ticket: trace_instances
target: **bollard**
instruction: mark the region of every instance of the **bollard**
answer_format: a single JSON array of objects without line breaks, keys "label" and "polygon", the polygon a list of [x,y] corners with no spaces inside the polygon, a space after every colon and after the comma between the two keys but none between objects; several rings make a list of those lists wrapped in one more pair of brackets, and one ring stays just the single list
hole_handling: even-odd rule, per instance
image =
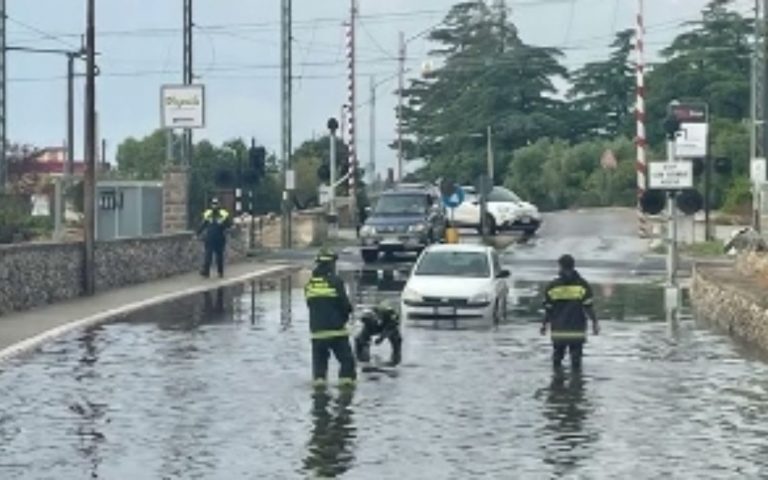
[{"label": "bollard", "polygon": [[460,240],[458,229],[452,227],[448,227],[445,232],[445,242],[448,244],[458,244]]}]

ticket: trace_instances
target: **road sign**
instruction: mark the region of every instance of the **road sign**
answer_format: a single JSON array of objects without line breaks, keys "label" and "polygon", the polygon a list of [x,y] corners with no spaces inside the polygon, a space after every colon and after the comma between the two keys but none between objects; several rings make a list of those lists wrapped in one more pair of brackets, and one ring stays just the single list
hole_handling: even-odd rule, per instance
[{"label": "road sign", "polygon": [[669,111],[680,123],[680,127],[677,134],[675,143],[676,147],[675,155],[679,158],[689,158],[706,157],[708,154],[708,136],[709,132],[708,115],[708,108],[707,104],[701,103],[674,103],[669,106]]},{"label": "road sign", "polygon": [[603,153],[600,162],[603,169],[615,169],[617,166],[617,160],[614,153],[610,148]]},{"label": "road sign", "polygon": [[453,192],[448,195],[443,195],[443,202],[446,207],[451,208],[455,208],[462,204],[465,198],[465,193],[463,189],[459,186],[455,186]]},{"label": "road sign", "polygon": [[678,158],[689,158],[706,157],[708,152],[708,135],[709,125],[705,123],[682,123],[676,137],[676,149],[675,153]]},{"label": "road sign", "polygon": [[750,173],[752,183],[763,184],[768,181],[767,172],[766,160],[767,159],[763,158],[752,159]]},{"label": "road sign", "polygon": [[330,199],[331,189],[329,185],[322,184],[318,188],[318,196],[320,205],[325,205],[329,203]]},{"label": "road sign", "polygon": [[690,161],[679,161],[677,162],[652,162],[648,164],[649,172],[649,186],[651,189],[664,190],[677,190],[693,188],[693,163]]},{"label": "road sign", "polygon": [[204,128],[205,124],[205,91],[203,85],[165,85],[161,87],[161,119],[162,127],[167,129],[182,128],[189,129]]}]

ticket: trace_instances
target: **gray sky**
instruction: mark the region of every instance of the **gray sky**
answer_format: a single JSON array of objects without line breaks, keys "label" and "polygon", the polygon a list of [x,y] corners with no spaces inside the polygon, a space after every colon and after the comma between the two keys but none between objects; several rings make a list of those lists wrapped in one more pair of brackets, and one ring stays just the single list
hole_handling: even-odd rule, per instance
[{"label": "gray sky", "polygon": [[[238,136],[254,136],[272,151],[279,151],[280,139],[279,0],[195,0],[195,69],[207,89],[207,128],[195,134],[219,142]],[[159,126],[159,87],[165,83],[180,83],[182,0],[99,0],[97,4],[97,49],[102,53],[98,61],[103,74],[96,84],[101,136],[108,141],[108,158],[113,158],[117,144],[128,136],[143,136]],[[346,97],[343,26],[350,4],[345,0],[294,0],[295,46],[294,146],[314,135],[322,135],[328,116],[337,116]],[[394,98],[398,30],[410,37],[439,23],[455,0],[359,0],[362,17],[358,35],[358,103],[369,100],[369,77],[374,74],[378,80],[393,79],[378,88],[377,127],[377,159],[380,172],[393,165],[394,153],[386,147],[395,135]],[[633,26],[637,0],[509,0],[513,18],[526,42],[566,48],[565,64],[571,69],[604,56],[615,31]],[[9,139],[38,145],[61,145],[65,137],[66,60],[62,57],[11,52],[9,58]],[[77,48],[84,25],[84,0],[8,0],[8,45]],[[651,55],[681,31],[680,22],[696,18],[706,0],[645,0],[648,49]],[[368,162],[370,109],[358,109],[358,147],[361,162]],[[409,44],[408,66],[417,76],[430,47],[421,39]],[[77,85],[77,153],[82,152],[82,79]],[[749,0],[744,0],[738,10],[747,14]]]}]

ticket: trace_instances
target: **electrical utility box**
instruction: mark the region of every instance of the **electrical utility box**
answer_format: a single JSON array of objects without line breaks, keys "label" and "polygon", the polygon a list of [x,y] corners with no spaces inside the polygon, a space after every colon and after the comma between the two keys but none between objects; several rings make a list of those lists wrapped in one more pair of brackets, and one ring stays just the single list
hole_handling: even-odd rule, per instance
[{"label": "electrical utility box", "polygon": [[100,241],[122,238],[132,238],[162,234],[163,190],[163,183],[158,181],[98,181],[96,191],[96,239]]}]

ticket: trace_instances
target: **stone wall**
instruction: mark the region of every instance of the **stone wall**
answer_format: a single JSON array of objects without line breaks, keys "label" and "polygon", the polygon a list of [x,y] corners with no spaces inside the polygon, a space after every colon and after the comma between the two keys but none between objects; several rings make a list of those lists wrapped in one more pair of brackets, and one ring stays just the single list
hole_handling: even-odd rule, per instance
[{"label": "stone wall", "polygon": [[765,287],[757,277],[740,274],[737,269],[726,267],[695,267],[691,295],[694,308],[698,317],[711,323],[732,335],[745,341],[768,350],[768,298]]},{"label": "stone wall", "polygon": [[754,276],[766,279],[768,279],[768,253],[762,252],[747,252],[737,256],[736,267],[739,273],[749,276]]},{"label": "stone wall", "polygon": [[[82,294],[83,252],[82,242],[23,244],[0,246],[0,315],[13,311],[24,310],[77,297]],[[97,289],[101,291],[154,280],[198,270],[202,262],[203,245],[189,232],[132,239],[121,239],[97,243],[95,252]],[[240,235],[236,235],[228,244],[227,261],[234,262],[241,260],[246,254]]]}]

